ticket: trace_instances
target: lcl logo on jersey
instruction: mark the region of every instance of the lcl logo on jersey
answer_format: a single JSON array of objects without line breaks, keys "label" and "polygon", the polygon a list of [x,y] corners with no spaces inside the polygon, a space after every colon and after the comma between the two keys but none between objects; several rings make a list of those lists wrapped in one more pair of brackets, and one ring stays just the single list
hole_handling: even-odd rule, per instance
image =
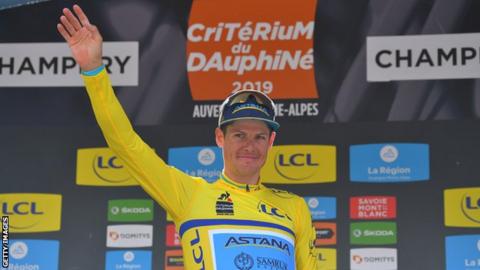
[{"label": "lcl logo on jersey", "polygon": [[444,191],[445,224],[446,226],[459,227],[480,227],[480,188],[476,187],[477,188],[466,188],[448,189]]},{"label": "lcl logo on jersey", "polygon": [[30,232],[36,232],[57,231],[60,229],[61,211],[61,195],[53,194],[41,194],[19,193],[13,193],[9,194],[0,194],[0,200],[2,216],[9,216],[10,218],[9,223],[11,232],[21,233]]},{"label": "lcl logo on jersey", "polygon": [[266,203],[261,201],[258,205],[257,207],[259,211],[266,214],[277,218],[284,219],[292,220],[288,215],[287,213],[280,209],[270,205]]},{"label": "lcl logo on jersey", "polygon": [[131,176],[124,167],[122,161],[108,148],[89,148],[87,149],[79,149],[77,152],[77,170],[76,181],[78,185],[97,186],[126,186],[139,185]]},{"label": "lcl logo on jersey", "polygon": [[274,146],[267,160],[266,165],[262,171],[262,178],[268,183],[286,183],[290,184],[295,183],[311,183],[334,182],[336,179],[336,150],[334,146],[306,145],[293,145],[289,146]]}]

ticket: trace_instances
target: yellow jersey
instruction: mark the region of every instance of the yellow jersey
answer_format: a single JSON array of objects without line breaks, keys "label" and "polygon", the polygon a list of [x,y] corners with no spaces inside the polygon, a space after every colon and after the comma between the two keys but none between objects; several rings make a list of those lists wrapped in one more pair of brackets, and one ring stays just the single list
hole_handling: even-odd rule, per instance
[{"label": "yellow jersey", "polygon": [[308,207],[302,198],[287,192],[268,188],[262,184],[254,185],[239,184],[223,175],[215,183],[209,183],[202,178],[190,176],[177,169],[166,164],[134,131],[127,117],[114,93],[107,73],[104,69],[96,75],[83,77],[97,121],[109,146],[123,161],[130,174],[138,181],[145,191],[171,215],[181,238],[185,270],[247,270],[254,269],[289,270],[310,270],[317,269],[317,261],[314,245],[315,231],[311,224],[311,219]]}]

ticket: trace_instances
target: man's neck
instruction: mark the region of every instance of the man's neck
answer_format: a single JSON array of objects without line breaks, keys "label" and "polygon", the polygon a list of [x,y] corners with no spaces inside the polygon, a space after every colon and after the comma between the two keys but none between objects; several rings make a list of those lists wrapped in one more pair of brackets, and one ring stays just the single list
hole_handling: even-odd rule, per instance
[{"label": "man's neck", "polygon": [[238,175],[231,172],[227,170],[225,170],[224,173],[226,177],[235,182],[241,184],[255,185],[259,183],[259,172],[258,174],[250,175]]}]

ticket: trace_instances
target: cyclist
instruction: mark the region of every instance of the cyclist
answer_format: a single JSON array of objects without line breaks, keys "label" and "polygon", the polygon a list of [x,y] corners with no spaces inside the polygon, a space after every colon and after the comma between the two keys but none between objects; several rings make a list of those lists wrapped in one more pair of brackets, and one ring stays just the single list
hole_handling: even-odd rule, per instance
[{"label": "cyclist", "polygon": [[220,179],[213,183],[209,183],[200,178],[190,176],[166,164],[135,132],[114,93],[102,61],[102,38],[97,28],[91,24],[79,5],[74,5],[73,12],[65,8],[57,26],[58,30],[67,42],[75,59],[81,68],[85,85],[98,123],[110,148],[121,158],[130,173],[150,196],[158,202],[172,217],[181,238],[185,268],[190,270],[197,269],[241,270],[258,269],[312,270],[317,268],[317,260],[314,247],[315,231],[312,227],[309,210],[302,198],[287,192],[265,187],[260,180],[260,170],[274,141],[279,125],[275,120],[275,106],[269,97],[257,91],[242,91],[234,93],[223,102],[215,136],[216,143],[223,150],[224,168]]}]

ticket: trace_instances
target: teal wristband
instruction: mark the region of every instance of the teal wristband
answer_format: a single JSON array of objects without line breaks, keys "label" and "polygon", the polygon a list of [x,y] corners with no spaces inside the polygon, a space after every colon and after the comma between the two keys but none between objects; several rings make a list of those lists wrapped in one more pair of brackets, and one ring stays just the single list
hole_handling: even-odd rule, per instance
[{"label": "teal wristband", "polygon": [[105,66],[103,65],[100,66],[92,70],[86,71],[82,71],[81,73],[86,76],[94,76],[98,74],[103,70],[105,69]]}]

